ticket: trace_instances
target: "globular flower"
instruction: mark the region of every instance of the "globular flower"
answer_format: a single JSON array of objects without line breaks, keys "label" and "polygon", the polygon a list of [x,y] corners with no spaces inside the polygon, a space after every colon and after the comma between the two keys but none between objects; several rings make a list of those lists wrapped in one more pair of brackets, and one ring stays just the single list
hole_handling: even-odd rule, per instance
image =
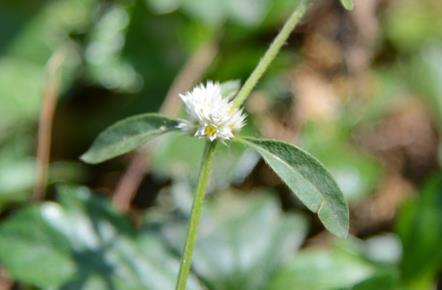
[{"label": "globular flower", "polygon": [[218,139],[224,141],[232,139],[237,132],[244,126],[246,116],[241,109],[236,108],[233,104],[230,99],[222,95],[221,85],[219,83],[208,81],[206,85],[202,84],[198,85],[190,91],[180,96],[185,105],[186,111],[190,118],[190,120],[183,121],[179,124],[179,128],[196,136],[202,138],[207,138],[211,141]]}]

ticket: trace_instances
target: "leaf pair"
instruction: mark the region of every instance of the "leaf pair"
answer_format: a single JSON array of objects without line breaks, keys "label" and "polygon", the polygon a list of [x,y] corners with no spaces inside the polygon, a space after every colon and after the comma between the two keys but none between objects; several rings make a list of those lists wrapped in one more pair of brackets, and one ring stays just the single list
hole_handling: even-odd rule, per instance
[{"label": "leaf pair", "polygon": [[[238,137],[233,140],[255,149],[303,203],[312,211],[318,214],[320,220],[330,232],[340,237],[345,237],[348,232],[349,221],[348,208],[342,193],[332,177],[319,161],[307,153],[293,145],[274,140],[261,139],[246,137],[242,138]],[[87,152],[81,158],[84,162],[93,163],[99,163],[128,152],[141,146],[154,137],[167,132],[178,131],[179,121],[156,114],[142,114],[118,122],[101,133]]]}]

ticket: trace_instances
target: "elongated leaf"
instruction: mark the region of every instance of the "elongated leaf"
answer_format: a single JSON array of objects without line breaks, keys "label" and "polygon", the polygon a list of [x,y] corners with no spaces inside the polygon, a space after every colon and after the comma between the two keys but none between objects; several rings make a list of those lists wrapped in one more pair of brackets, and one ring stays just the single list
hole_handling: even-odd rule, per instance
[{"label": "elongated leaf", "polygon": [[354,5],[353,6],[353,1],[351,0],[340,0],[341,3],[344,8],[348,10],[352,10]]},{"label": "elongated leaf", "polygon": [[294,146],[280,141],[250,138],[238,139],[239,142],[246,144],[257,150],[267,163],[281,178],[303,203],[312,211],[317,213],[324,226],[332,233],[340,237],[346,237],[349,226],[349,218],[348,207],[342,193],[328,171],[324,168],[322,164],[309,154]]},{"label": "elongated leaf", "polygon": [[135,116],[119,121],[99,134],[99,135],[87,152],[81,156],[82,160],[88,163],[99,163],[131,151],[144,144],[151,139],[159,135],[170,131],[177,130],[178,121],[156,114],[149,113]]}]

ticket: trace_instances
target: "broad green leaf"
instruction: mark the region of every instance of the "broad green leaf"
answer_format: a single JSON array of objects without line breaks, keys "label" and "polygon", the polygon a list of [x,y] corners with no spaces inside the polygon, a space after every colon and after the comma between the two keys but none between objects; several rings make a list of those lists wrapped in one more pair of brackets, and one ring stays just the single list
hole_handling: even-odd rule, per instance
[{"label": "broad green leaf", "polygon": [[[208,283],[210,289],[219,290],[235,289],[248,290],[263,289],[268,282],[272,274],[284,263],[290,260],[305,238],[307,228],[305,219],[300,216],[291,214],[282,214],[276,199],[268,195],[252,196],[248,198],[240,198],[236,195],[224,193],[206,205],[203,215],[201,228],[192,263],[196,273]],[[186,224],[181,221],[164,225],[162,230],[167,240],[175,250],[181,251],[185,235]]]},{"label": "broad green leaf", "polygon": [[237,140],[257,150],[267,163],[279,176],[302,202],[312,211],[317,213],[324,226],[332,233],[340,237],[346,237],[348,233],[349,223],[349,216],[348,207],[341,191],[330,174],[323,166],[323,165],[312,156],[293,145],[278,141],[252,138],[238,138]]},{"label": "broad green leaf", "polygon": [[178,121],[156,114],[148,113],[127,118],[116,123],[100,133],[88,151],[81,156],[82,160],[88,163],[99,163],[126,153],[143,145],[152,138],[170,131],[178,130]]},{"label": "broad green leaf", "polygon": [[407,283],[424,283],[425,280],[433,280],[442,264],[442,175],[440,172],[425,185],[417,201],[407,202],[399,215],[397,229],[402,242],[403,253],[400,265],[402,275]]},{"label": "broad green leaf", "polygon": [[352,10],[354,5],[353,4],[353,0],[340,0],[341,3],[344,8],[348,10]]},{"label": "broad green leaf", "polygon": [[[158,239],[149,232],[137,234],[127,218],[119,214],[105,200],[94,198],[86,188],[64,187],[59,191],[60,203],[48,202],[21,210],[0,225],[0,262],[12,277],[21,282],[45,289],[120,290],[168,290],[174,288],[179,265],[178,260],[169,253]],[[187,289],[201,289],[192,275]]]},{"label": "broad green leaf", "polygon": [[357,249],[358,246],[351,240],[346,240],[344,243],[338,242],[326,248],[325,247],[309,248],[300,251],[291,262],[287,264],[275,274],[266,290],[326,290],[349,289],[354,286],[367,279],[376,275],[377,266],[367,261],[361,253]]}]

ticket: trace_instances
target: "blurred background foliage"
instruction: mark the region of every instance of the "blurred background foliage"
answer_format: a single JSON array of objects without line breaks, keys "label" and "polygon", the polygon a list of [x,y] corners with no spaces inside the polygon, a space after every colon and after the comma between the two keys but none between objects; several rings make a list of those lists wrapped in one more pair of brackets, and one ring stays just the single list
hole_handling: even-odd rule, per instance
[{"label": "blurred background foliage", "polygon": [[[83,164],[77,159],[102,129],[121,118],[139,113],[159,110],[173,81],[192,59],[193,67],[185,73],[197,78],[220,80],[245,80],[296,3],[292,0],[1,0],[0,8],[0,289],[173,289],[183,237],[202,146],[201,141],[176,135],[167,136],[156,141],[151,160],[145,162],[146,173],[133,199],[128,214],[109,202],[132,157],[126,156],[95,167]],[[355,1],[354,11],[346,12],[337,1],[318,0],[296,30],[246,105],[249,115],[246,133],[280,139],[298,144],[318,157],[332,172],[351,206],[351,235],[348,240],[338,240],[326,233],[316,218],[302,207],[281,182],[254,153],[233,145],[227,150],[220,145],[213,173],[189,289],[252,290],[441,289],[442,241],[442,146],[440,140],[442,125],[442,3],[438,0],[389,0]],[[61,89],[54,120],[48,190],[44,202],[34,203],[30,201],[35,182],[36,138],[47,61],[58,50],[66,56],[61,71]],[[171,103],[179,108],[179,98],[174,94]]]}]

